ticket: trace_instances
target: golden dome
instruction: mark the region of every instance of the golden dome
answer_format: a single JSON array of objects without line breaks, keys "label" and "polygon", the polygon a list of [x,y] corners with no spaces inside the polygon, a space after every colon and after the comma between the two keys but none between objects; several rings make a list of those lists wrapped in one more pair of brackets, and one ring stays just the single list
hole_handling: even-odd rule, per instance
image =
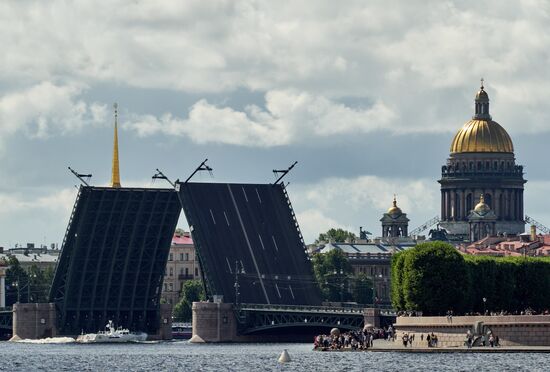
[{"label": "golden dome", "polygon": [[484,202],[484,198],[483,194],[481,194],[479,203],[475,206],[474,211],[478,213],[479,214],[483,215],[489,212],[490,211],[490,207]]},{"label": "golden dome", "polygon": [[388,214],[393,215],[400,215],[402,214],[402,210],[397,206],[396,198],[394,195],[393,203],[392,207],[389,208],[387,212]]},{"label": "golden dome", "polygon": [[514,150],[512,141],[509,135],[503,127],[495,121],[489,120],[472,119],[465,124],[455,135],[450,148],[450,153],[481,152],[489,152],[512,153]]},{"label": "golden dome", "polygon": [[463,126],[455,135],[451,145],[450,152],[455,153],[489,152],[504,153],[513,153],[514,150],[512,141],[505,129],[492,119],[489,113],[489,98],[484,88],[482,79],[480,88],[475,97],[475,110],[474,117]]}]

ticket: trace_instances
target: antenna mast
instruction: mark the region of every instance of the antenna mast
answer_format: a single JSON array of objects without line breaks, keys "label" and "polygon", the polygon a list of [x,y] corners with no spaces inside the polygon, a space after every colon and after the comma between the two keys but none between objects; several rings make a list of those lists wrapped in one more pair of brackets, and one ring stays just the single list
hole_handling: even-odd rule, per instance
[{"label": "antenna mast", "polygon": [[208,171],[212,177],[212,173],[213,169],[205,163],[209,160],[207,159],[205,159],[194,171],[183,183],[188,183],[188,182],[197,172],[202,171]]},{"label": "antenna mast", "polygon": [[92,176],[92,174],[80,174],[78,173],[69,166],[68,168],[73,175],[75,175],[81,182],[87,186],[91,186],[89,184],[84,178],[86,178],[89,180]]},{"label": "antenna mast", "polygon": [[274,182],[274,184],[278,184],[286,174],[288,174],[294,167],[298,162],[296,160],[288,169],[284,170],[278,170],[274,169],[273,172],[276,175],[274,176],[279,176],[277,175],[281,174],[278,179]]},{"label": "antenna mast", "polygon": [[178,178],[175,183],[171,181],[168,177],[164,175],[162,171],[161,172],[158,168],[156,169],[157,173],[152,176],[153,181],[154,180],[157,179],[161,179],[165,180],[174,188],[176,187],[176,183],[180,182]]}]

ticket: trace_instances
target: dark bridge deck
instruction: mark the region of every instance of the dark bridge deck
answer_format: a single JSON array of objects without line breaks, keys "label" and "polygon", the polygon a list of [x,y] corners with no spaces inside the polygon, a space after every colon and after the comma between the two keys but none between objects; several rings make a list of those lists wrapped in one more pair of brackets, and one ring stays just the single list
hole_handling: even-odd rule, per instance
[{"label": "dark bridge deck", "polygon": [[[205,277],[206,284],[210,295],[223,295],[225,303],[242,302],[264,304],[321,305],[320,295],[314,281],[312,270],[291,204],[283,185],[261,184],[185,183],[180,186],[180,193],[185,213]],[[237,280],[240,290],[238,299],[235,294],[235,284]]]},{"label": "dark bridge deck", "polygon": [[67,229],[50,294],[50,301],[56,304],[58,334],[79,334],[82,330],[94,332],[104,327],[108,320],[113,320],[118,325],[155,334],[159,326],[160,297],[162,281],[171,241],[181,209],[176,192],[171,189],[118,188],[81,186]]}]

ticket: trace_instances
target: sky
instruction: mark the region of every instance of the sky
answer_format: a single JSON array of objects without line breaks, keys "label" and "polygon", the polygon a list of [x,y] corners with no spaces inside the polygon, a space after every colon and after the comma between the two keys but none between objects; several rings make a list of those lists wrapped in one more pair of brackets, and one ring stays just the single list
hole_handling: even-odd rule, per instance
[{"label": "sky", "polygon": [[[381,235],[380,219],[396,193],[399,206],[409,215],[411,230],[439,213],[439,178],[454,134],[473,114],[473,100],[482,76],[491,101],[491,114],[512,136],[517,162],[526,168],[525,213],[550,226],[550,177],[545,149],[550,141],[550,3],[543,1],[298,1],[107,1],[0,1],[0,246],[8,247],[29,242],[40,244],[61,243],[75,199],[78,182],[67,170],[68,165],[82,173],[92,173],[92,185],[106,185],[110,182],[114,101],[119,105],[119,147],[122,186],[167,186],[150,180],[157,167],[173,179],[184,179],[207,157],[214,175],[198,174],[193,180],[220,182],[274,182],[272,171],[299,162],[287,177],[289,194],[307,244],[314,241],[319,233],[336,226],[357,232],[361,226],[375,235]],[[187,228],[183,213],[178,226]]]}]

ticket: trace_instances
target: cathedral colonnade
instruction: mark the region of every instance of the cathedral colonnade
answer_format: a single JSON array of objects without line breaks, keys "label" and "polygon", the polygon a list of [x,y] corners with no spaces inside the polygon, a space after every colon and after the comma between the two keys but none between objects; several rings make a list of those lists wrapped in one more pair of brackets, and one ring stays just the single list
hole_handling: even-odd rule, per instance
[{"label": "cathedral colonnade", "polygon": [[523,219],[524,213],[523,207],[524,203],[524,190],[511,188],[507,189],[486,189],[464,188],[462,189],[446,190],[441,192],[441,219],[452,221],[467,221],[470,212],[476,204],[481,194],[483,194],[486,202],[495,212],[499,221],[514,220],[519,220]]}]

